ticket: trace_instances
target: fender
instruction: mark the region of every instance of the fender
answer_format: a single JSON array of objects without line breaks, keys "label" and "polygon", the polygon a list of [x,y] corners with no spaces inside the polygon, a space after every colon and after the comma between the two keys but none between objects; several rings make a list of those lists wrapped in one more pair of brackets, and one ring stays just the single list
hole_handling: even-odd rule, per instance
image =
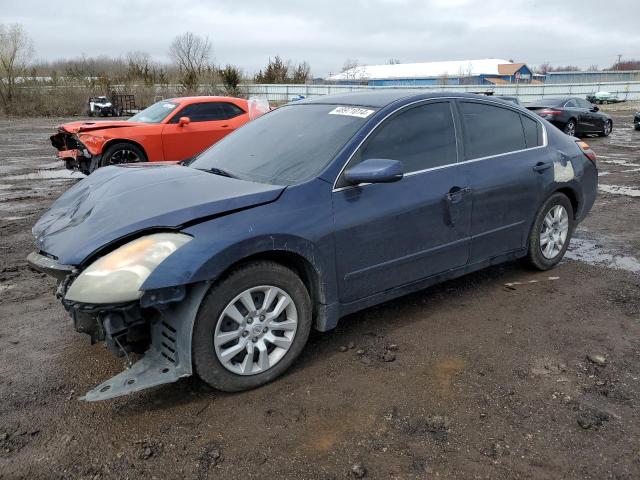
[{"label": "fender", "polygon": [[[158,266],[140,288],[145,291],[156,290],[214,280],[238,263],[256,255],[289,254],[302,260],[313,273],[316,286],[314,290],[316,304],[330,306],[338,301],[335,265],[335,251],[333,234],[333,217],[331,205],[331,185],[316,179],[314,185],[287,188],[277,202],[270,203],[187,227],[180,231],[192,236],[193,240],[178,250]],[[317,181],[326,186],[325,193],[318,195]],[[282,211],[288,212],[285,218]]]}]

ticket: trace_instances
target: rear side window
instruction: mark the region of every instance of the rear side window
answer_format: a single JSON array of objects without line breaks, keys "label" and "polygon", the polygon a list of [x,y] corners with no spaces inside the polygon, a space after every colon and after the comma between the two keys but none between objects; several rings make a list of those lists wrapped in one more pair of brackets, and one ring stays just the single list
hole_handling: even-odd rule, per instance
[{"label": "rear side window", "polygon": [[386,122],[373,133],[370,139],[361,150],[357,161],[373,158],[384,158],[397,160],[403,163],[405,173],[456,163],[457,157],[455,132],[451,108],[449,102],[439,102],[426,104],[405,110]]},{"label": "rear side window", "polygon": [[226,102],[225,102],[221,104],[223,108],[226,115],[226,118],[229,119],[236,117],[245,113],[241,108],[234,104]]},{"label": "rear side window", "polygon": [[568,101],[564,104],[564,107],[569,108],[577,108],[577,102],[574,100],[572,99]]},{"label": "rear side window", "polygon": [[510,109],[482,103],[466,102],[461,102],[460,106],[465,134],[465,151],[467,160],[502,154],[527,148],[526,147],[524,131],[520,118],[520,114]]},{"label": "rear side window", "polygon": [[521,115],[521,118],[525,136],[525,140],[527,148],[531,148],[542,145],[542,128],[539,122],[536,121],[525,115]]},{"label": "rear side window", "polygon": [[188,105],[181,110],[172,118],[170,123],[178,123],[180,117],[189,117],[191,122],[201,122],[221,120],[227,119],[227,115],[220,102],[207,102],[205,103],[200,103]]}]

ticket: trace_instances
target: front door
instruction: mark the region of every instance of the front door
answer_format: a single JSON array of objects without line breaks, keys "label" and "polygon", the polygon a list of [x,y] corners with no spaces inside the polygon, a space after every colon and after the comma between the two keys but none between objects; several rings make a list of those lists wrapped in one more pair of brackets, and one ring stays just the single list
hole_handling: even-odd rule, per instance
[{"label": "front door", "polygon": [[[170,121],[163,126],[162,137],[164,160],[183,160],[191,157],[201,152],[221,139],[238,126],[236,119],[228,119],[227,114],[221,102],[204,102],[188,105],[174,114]],[[178,120],[182,117],[188,117],[190,121],[187,125],[180,125]]]},{"label": "front door", "polygon": [[463,171],[457,163],[456,135],[451,105],[447,100],[408,107],[388,119],[377,128],[349,162],[348,168],[363,160],[371,158],[386,158],[402,161],[405,177],[396,183],[347,186],[340,177],[332,194],[335,225],[336,260],[341,303],[348,303],[399,286],[411,283],[444,271],[466,265],[469,249],[470,197],[467,193]]}]

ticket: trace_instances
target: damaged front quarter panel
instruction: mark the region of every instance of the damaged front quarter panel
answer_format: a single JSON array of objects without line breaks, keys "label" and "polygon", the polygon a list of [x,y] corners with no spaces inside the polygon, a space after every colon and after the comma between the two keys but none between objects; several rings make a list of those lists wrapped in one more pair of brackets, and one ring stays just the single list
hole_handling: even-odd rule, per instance
[{"label": "damaged front quarter panel", "polygon": [[[191,336],[199,306],[210,285],[206,281],[189,287],[185,290],[175,289],[174,294],[181,291],[185,295],[183,300],[165,303],[167,292],[149,292],[143,297],[146,307],[156,307],[157,314],[150,319],[150,333],[151,339],[149,347],[142,358],[122,372],[92,389],[79,399],[87,401],[100,401],[125,395],[163,384],[175,382],[181,378],[192,375],[191,350]],[[155,301],[150,299],[155,296]]]}]

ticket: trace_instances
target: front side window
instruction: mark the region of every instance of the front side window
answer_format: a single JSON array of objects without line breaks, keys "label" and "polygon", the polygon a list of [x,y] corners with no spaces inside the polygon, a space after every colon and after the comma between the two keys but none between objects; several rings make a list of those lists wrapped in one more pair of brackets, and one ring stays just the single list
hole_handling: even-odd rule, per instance
[{"label": "front side window", "polygon": [[221,104],[225,112],[227,120],[228,119],[234,118],[245,113],[241,108],[234,104],[227,102],[222,102]]},{"label": "front side window", "polygon": [[465,152],[467,160],[492,156],[525,149],[526,145],[524,132],[519,113],[510,109],[490,104],[471,102],[460,102],[460,109],[463,123],[465,142]]},{"label": "front side window", "polygon": [[228,118],[220,102],[206,102],[204,103],[199,103],[187,105],[172,118],[170,123],[178,123],[180,117],[188,117],[191,122],[202,122],[224,120]]},{"label": "front side window", "polygon": [[571,99],[572,100],[567,101],[564,106],[567,108],[577,108],[578,106],[575,100]]},{"label": "front side window", "polygon": [[382,158],[402,161],[405,173],[418,171],[456,163],[457,157],[455,130],[450,102],[440,102],[426,104],[410,108],[399,113],[377,128],[355,157],[353,164],[371,158]]},{"label": "front side window", "polygon": [[584,99],[576,99],[576,101],[579,107],[581,108],[588,109],[592,108],[592,104],[586,100]]}]

